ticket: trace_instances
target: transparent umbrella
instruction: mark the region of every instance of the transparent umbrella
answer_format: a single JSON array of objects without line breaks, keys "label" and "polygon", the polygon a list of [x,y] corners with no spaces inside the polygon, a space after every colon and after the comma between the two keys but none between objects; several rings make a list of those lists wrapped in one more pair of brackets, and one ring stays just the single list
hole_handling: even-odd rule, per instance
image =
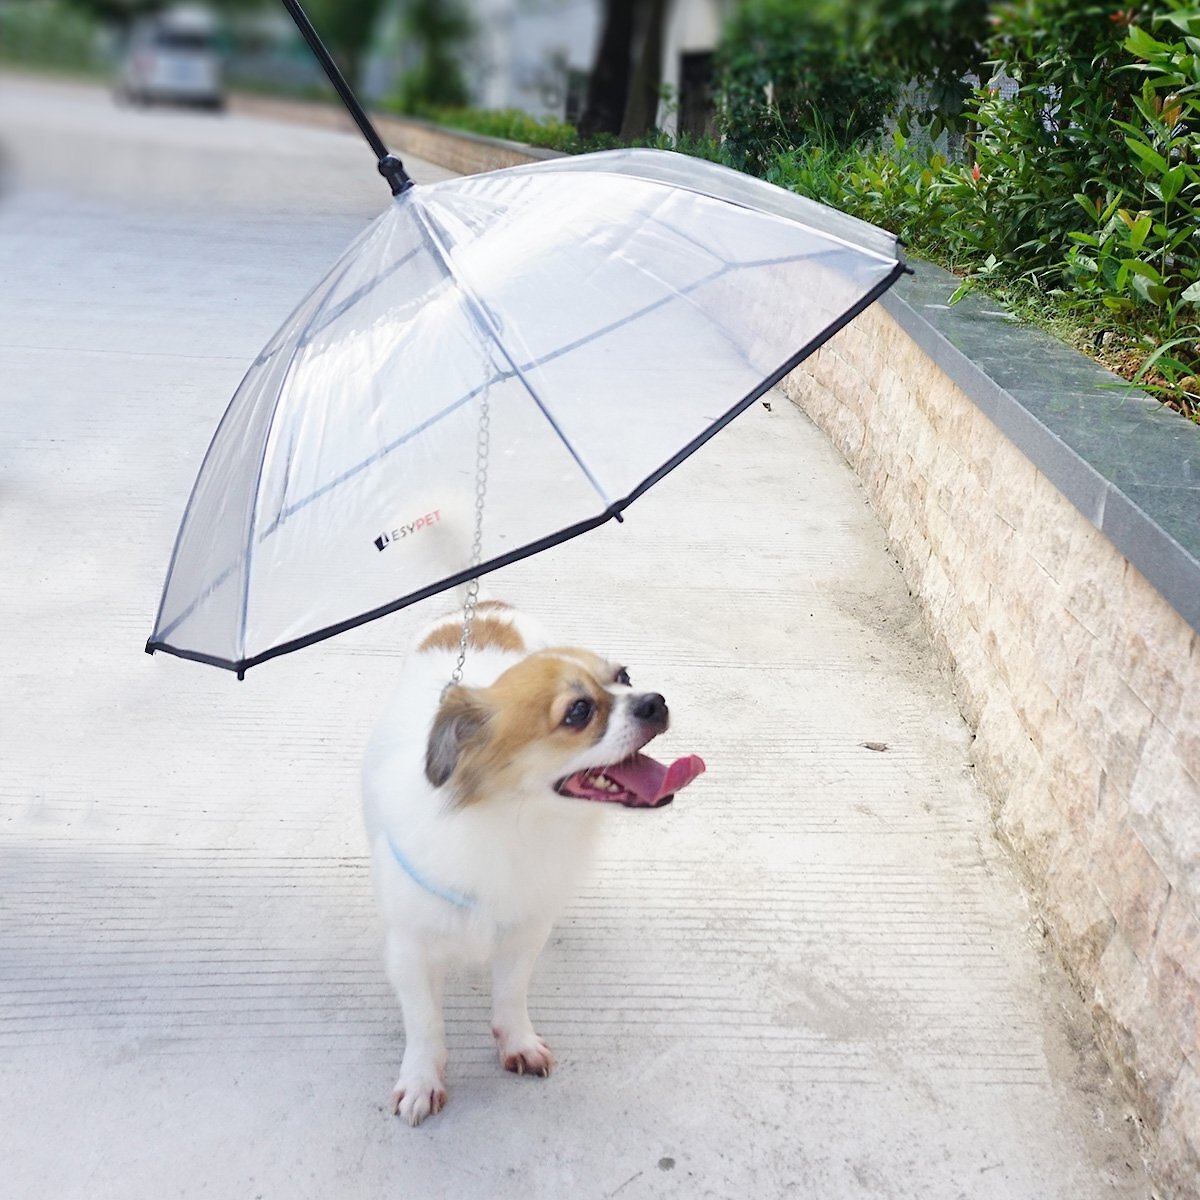
[{"label": "transparent umbrella", "polygon": [[497,569],[614,518],[890,286],[904,268],[892,235],[792,193],[704,161],[660,151],[627,150],[567,158],[415,188],[393,177],[394,199],[293,313],[248,370],[212,440],[181,524],[148,651],[162,650],[238,672]]}]

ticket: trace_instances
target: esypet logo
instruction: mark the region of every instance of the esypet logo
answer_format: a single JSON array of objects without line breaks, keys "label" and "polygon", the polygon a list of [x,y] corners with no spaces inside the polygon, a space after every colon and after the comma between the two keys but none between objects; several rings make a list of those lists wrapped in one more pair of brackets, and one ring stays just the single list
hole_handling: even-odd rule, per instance
[{"label": "esypet logo", "polygon": [[382,552],[390,543],[401,541],[440,521],[440,510],[435,510],[417,518],[411,522],[382,533],[373,541],[378,551]]}]

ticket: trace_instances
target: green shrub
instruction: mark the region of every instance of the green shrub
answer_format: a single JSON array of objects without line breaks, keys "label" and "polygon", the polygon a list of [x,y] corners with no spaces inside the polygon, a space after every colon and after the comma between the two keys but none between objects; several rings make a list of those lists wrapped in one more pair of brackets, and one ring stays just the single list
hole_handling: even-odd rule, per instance
[{"label": "green shrub", "polygon": [[741,0],[723,32],[716,56],[722,100],[719,116],[724,153],[731,166],[762,175],[770,168],[778,152],[808,143],[833,140],[846,146],[879,130],[899,91],[896,81],[882,74],[853,34],[853,8],[836,0]]},{"label": "green shrub", "polygon": [[856,0],[862,48],[875,64],[914,86],[903,91],[899,115],[903,127],[915,122],[926,127],[935,139],[947,128],[961,130],[965,121],[965,102],[971,91],[965,77],[979,73],[988,26],[989,0]]},{"label": "green shrub", "polygon": [[677,138],[657,130],[635,143],[624,141],[615,135],[599,134],[584,139],[572,124],[551,118],[537,119],[519,110],[485,110],[457,107],[449,108],[424,105],[408,111],[408,115],[416,116],[447,127],[542,148],[573,154],[619,148],[635,144],[679,152],[715,161],[723,161],[720,145],[712,138],[684,135]]},{"label": "green shrub", "polygon": [[995,29],[987,46],[991,66],[1002,70],[1016,85],[1015,95],[1004,96],[984,84],[967,106],[978,128],[973,140],[974,164],[947,176],[947,195],[959,217],[948,232],[952,239],[973,248],[980,260],[993,255],[1003,275],[1026,278],[1046,288],[1060,285],[1064,279],[1063,260],[1078,220],[1074,195],[1100,186],[1121,159],[1121,133],[1114,120],[1130,111],[1137,80],[1122,70],[1124,29],[1113,17],[1111,5],[1079,4],[1077,0],[1010,0],[994,9]]},{"label": "green shrub", "polygon": [[86,12],[58,0],[40,0],[36,3],[0,5],[0,60],[27,65],[86,72],[102,68],[105,64],[100,48],[98,23]]},{"label": "green shrub", "polygon": [[[1086,228],[1071,233],[1074,245],[1065,256],[1066,276],[1076,295],[1102,309],[1118,331],[1150,351],[1138,376],[1151,386],[1186,387],[1195,393],[1200,355],[1200,117],[1200,8],[1181,0],[1166,0],[1168,10],[1151,18],[1156,37],[1145,26],[1130,26],[1122,46],[1132,61],[1124,73],[1141,89],[1132,93],[1129,118],[1114,120],[1122,139],[1107,176],[1073,195],[1087,219]],[[1159,385],[1149,378],[1152,371],[1163,383]]]},{"label": "green shrub", "polygon": [[566,150],[578,137],[573,125],[552,119],[538,120],[519,110],[484,110],[462,107],[448,107],[429,105],[415,105],[408,110],[410,114],[445,126],[492,137],[544,148]]}]

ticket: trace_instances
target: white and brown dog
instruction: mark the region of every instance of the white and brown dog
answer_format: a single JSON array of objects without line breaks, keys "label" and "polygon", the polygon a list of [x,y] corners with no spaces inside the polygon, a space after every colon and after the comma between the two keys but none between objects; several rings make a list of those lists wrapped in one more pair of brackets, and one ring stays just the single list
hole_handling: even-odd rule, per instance
[{"label": "white and brown dog", "polygon": [[403,672],[401,682],[366,751],[363,778],[364,810],[374,880],[387,927],[387,970],[402,1006],[406,1043],[392,1108],[414,1126],[446,1103],[446,1061],[441,986],[448,966],[463,961],[490,962],[492,977],[492,1028],[505,1069],[548,1076],[554,1060],[527,1013],[527,989],[533,967],[557,917],[591,862],[604,806],[613,802],[633,807],[659,807],[705,769],[694,755],[665,767],[639,751],[669,725],[663,695],[634,691],[625,668],[584,650],[554,647],[535,621],[496,601],[484,601],[474,621],[463,685],[446,688],[459,647],[462,617],[448,617],[424,631]]}]

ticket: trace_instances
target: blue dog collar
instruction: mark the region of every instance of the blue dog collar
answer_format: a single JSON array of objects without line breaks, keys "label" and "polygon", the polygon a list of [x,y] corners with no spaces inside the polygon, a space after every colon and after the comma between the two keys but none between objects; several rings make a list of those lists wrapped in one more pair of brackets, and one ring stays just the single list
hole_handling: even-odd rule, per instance
[{"label": "blue dog collar", "polygon": [[389,832],[388,844],[393,856],[399,865],[409,876],[415,882],[429,893],[463,910],[469,910],[475,906],[474,898],[436,885],[424,876],[403,853]]}]

